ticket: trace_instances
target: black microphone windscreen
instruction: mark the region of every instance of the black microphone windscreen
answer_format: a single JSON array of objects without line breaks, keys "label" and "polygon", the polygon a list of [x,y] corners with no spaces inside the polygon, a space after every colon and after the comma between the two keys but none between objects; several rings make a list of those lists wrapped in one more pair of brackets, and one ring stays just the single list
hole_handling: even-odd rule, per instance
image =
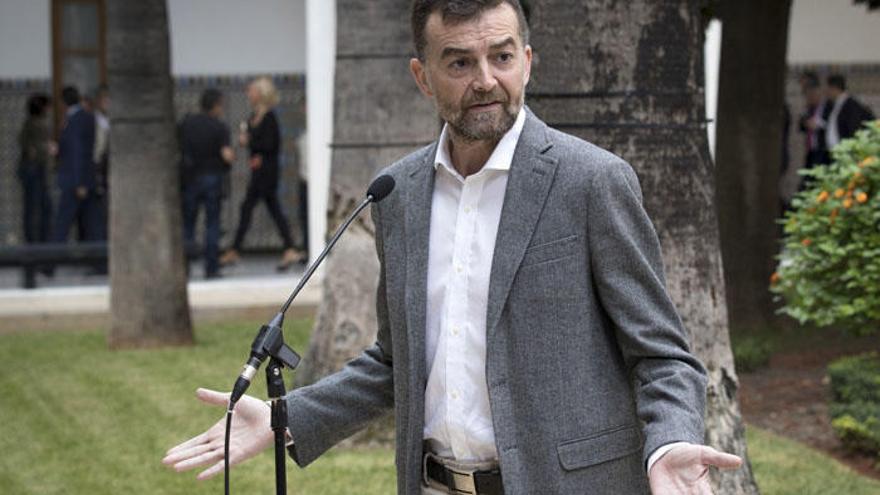
[{"label": "black microphone windscreen", "polygon": [[395,181],[390,175],[382,175],[374,180],[370,185],[367,191],[367,196],[372,197],[372,201],[377,202],[381,201],[395,188]]}]

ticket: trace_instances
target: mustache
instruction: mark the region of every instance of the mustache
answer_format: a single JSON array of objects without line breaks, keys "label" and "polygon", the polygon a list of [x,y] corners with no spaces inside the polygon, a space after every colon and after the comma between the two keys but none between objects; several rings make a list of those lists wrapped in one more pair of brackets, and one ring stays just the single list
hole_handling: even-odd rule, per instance
[{"label": "mustache", "polygon": [[467,108],[473,106],[498,102],[503,104],[508,102],[508,95],[499,89],[491,92],[481,93],[473,93],[466,98],[463,103],[463,107]]}]

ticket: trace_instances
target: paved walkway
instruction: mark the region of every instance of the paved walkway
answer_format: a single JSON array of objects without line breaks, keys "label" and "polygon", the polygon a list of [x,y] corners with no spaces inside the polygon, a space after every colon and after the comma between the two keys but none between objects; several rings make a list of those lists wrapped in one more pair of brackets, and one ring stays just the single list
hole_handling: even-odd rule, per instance
[{"label": "paved walkway", "polygon": [[[20,270],[0,270],[0,332],[8,332],[23,328],[64,328],[106,324],[109,308],[109,289],[106,276],[88,275],[87,269],[74,267],[60,268],[51,280],[39,274],[38,288],[29,290],[18,288]],[[274,269],[276,258],[268,256],[247,256],[238,265],[225,269],[224,278],[213,280],[202,280],[201,268],[195,267],[188,288],[190,305],[196,320],[270,318],[275,310],[281,306],[300,279],[303,269],[299,266],[285,273],[277,273]],[[299,314],[312,314],[320,301],[321,287],[320,279],[313,277],[293,304],[292,312]]]}]

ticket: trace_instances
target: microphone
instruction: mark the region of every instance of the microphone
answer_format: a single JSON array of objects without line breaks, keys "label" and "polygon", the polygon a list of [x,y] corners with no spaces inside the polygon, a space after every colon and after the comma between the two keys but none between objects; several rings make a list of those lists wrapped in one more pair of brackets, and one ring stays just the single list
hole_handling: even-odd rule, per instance
[{"label": "microphone", "polygon": [[372,202],[380,202],[395,188],[395,180],[390,175],[382,175],[374,180],[369,187],[366,194],[367,198],[372,198]]},{"label": "microphone", "polygon": [[395,181],[390,175],[381,175],[371,183],[363,200],[337,229],[331,239],[317,258],[308,268],[287,300],[272,320],[261,328],[251,347],[251,353],[234,385],[229,404],[229,412],[233,409],[235,404],[245,393],[257,371],[267,356],[275,357],[290,369],[294,369],[300,361],[300,356],[292,349],[283,342],[283,335],[281,329],[286,312],[295,298],[315,271],[338,241],[342,234],[360,213],[371,203],[382,201],[391,193],[395,186]]}]

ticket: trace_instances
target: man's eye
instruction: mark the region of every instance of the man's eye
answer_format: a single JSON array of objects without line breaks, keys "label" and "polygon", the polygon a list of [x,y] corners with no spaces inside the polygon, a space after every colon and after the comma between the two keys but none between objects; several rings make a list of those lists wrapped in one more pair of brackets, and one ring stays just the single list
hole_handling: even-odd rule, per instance
[{"label": "man's eye", "polygon": [[497,56],[498,61],[499,61],[504,63],[509,62],[513,59],[513,54],[508,52],[504,52],[506,53],[502,53]]},{"label": "man's eye", "polygon": [[465,59],[455,59],[450,65],[451,68],[456,69],[462,69],[467,67],[469,62]]}]

